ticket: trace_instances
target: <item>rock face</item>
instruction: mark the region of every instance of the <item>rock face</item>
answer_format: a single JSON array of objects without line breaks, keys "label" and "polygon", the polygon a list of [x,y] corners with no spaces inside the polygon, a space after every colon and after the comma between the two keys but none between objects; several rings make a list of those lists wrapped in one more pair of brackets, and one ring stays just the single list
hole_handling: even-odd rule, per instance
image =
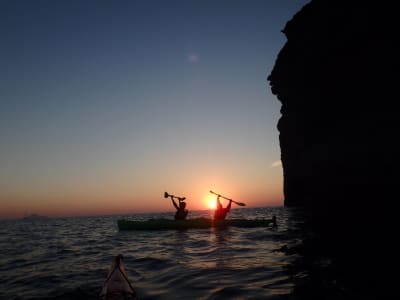
[{"label": "rock face", "polygon": [[284,177],[285,206],[304,206],[317,218],[330,222],[339,217],[352,222],[362,214],[365,220],[376,217],[379,222],[379,207],[385,205],[393,206],[391,195],[394,191],[395,167],[399,153],[395,145],[398,134],[398,83],[400,69],[398,40],[400,35],[395,1],[313,0],[303,7],[286,25],[283,31],[287,38],[287,42],[279,53],[275,66],[268,78],[273,92],[282,103],[280,120],[278,124]]},{"label": "rock face", "polygon": [[[397,145],[399,116],[398,102],[400,65],[399,56],[400,19],[396,1],[311,0],[286,25],[283,31],[288,40],[279,54],[274,67],[268,78],[273,92],[282,104],[278,128],[280,135],[281,158],[283,167],[285,206],[301,206],[309,213],[312,226],[318,237],[336,260],[336,269],[343,281],[356,282],[367,295],[375,286],[378,298],[397,285],[388,283],[385,269],[399,259],[392,238],[399,235],[396,231],[397,207],[398,197],[396,192],[399,149]],[[311,248],[315,248],[315,238]],[[369,289],[365,290],[366,281]]]}]

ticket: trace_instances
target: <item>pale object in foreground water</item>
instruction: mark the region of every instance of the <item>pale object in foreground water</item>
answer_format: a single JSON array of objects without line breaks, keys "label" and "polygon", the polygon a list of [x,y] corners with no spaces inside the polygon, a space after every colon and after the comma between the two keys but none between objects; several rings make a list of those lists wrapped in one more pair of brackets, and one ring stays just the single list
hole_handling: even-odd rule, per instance
[{"label": "pale object in foreground water", "polygon": [[138,300],[135,289],[131,284],[127,276],[123,261],[123,258],[121,254],[116,256],[108,273],[107,278],[104,283],[99,297],[103,300]]}]

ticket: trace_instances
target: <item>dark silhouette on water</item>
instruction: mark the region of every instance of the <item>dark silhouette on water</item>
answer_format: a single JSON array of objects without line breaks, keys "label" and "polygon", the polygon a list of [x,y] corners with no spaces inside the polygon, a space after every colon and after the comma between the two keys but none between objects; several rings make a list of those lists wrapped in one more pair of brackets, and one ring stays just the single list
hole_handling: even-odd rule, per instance
[{"label": "dark silhouette on water", "polygon": [[273,215],[272,220],[272,226],[276,227],[277,225],[277,220],[275,215]]},{"label": "dark silhouette on water", "polygon": [[[284,180],[284,202],[286,207],[303,207],[307,216],[308,228],[312,233],[305,239],[302,251],[310,264],[320,256],[315,253],[321,251],[330,256],[331,272],[322,274],[337,279],[330,282],[341,282],[345,288],[340,290],[350,299],[381,299],[397,285],[390,282],[387,269],[398,256],[391,243],[397,226],[394,222],[395,202],[392,195],[397,195],[399,156],[397,142],[399,123],[397,103],[400,56],[398,25],[399,13],[395,1],[312,0],[299,11],[286,25],[283,31],[288,40],[279,53],[274,67],[268,78],[272,91],[282,104],[281,115],[278,125]],[[377,213],[386,217],[379,220],[379,226],[374,225]],[[314,276],[320,280],[321,274],[317,272],[310,272],[310,276]]]},{"label": "dark silhouette on water", "polygon": [[172,199],[173,204],[177,210],[174,217],[177,220],[182,220],[186,219],[187,213],[188,215],[188,210],[186,208],[186,203],[182,201],[179,201],[179,207],[176,203],[176,202]]},{"label": "dark silhouette on water", "polygon": [[221,195],[218,195],[217,198],[217,207],[215,211],[214,212],[214,220],[224,220],[226,217],[231,208],[232,200],[229,200],[229,204],[224,208],[221,203],[220,200]]},{"label": "dark silhouette on water", "polygon": [[[166,198],[171,197],[171,200],[173,205],[176,209],[177,210],[174,217],[176,221],[177,220],[185,220],[188,214],[188,210],[186,208],[186,202],[183,201],[187,198],[183,197],[179,197],[172,195],[171,195],[166,192],[164,194],[165,199]],[[175,198],[177,198],[179,203],[179,204],[176,203],[174,199]]]}]

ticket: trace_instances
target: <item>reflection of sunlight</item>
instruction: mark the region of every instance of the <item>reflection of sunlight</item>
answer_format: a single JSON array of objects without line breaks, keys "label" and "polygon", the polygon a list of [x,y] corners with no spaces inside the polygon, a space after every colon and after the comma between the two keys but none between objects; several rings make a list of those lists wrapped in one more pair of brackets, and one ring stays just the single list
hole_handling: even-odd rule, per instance
[{"label": "reflection of sunlight", "polygon": [[216,199],[214,195],[207,195],[206,200],[205,198],[205,202],[206,204],[208,209],[214,210],[216,207]]}]

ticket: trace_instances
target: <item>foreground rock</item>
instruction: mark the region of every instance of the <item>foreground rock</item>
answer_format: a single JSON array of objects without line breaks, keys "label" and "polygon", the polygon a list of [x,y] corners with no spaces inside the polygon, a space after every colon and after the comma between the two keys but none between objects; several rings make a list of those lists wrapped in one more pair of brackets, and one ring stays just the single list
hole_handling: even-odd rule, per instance
[{"label": "foreground rock", "polygon": [[398,95],[399,63],[398,28],[399,18],[395,2],[383,1],[374,1],[314,0],[305,6],[286,25],[283,31],[287,40],[268,79],[273,92],[282,103],[281,116],[278,126],[284,175],[285,206],[302,206],[309,213],[311,224],[326,249],[330,249],[340,263],[347,266],[346,272],[351,269],[365,271],[371,285],[381,285],[382,273],[395,256],[392,240],[396,225],[392,216],[397,206],[396,194],[398,158],[399,153],[397,145],[398,127]]}]

